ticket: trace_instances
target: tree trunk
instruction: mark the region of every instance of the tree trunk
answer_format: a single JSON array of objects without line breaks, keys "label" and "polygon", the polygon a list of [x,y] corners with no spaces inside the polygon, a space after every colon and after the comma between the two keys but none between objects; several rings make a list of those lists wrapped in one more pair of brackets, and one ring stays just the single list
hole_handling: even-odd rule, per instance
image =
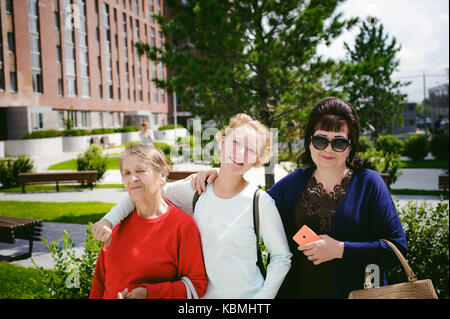
[{"label": "tree trunk", "polygon": [[265,189],[266,191],[272,187],[275,183],[274,175],[274,171],[270,172],[270,168],[268,165],[264,165],[265,175]]}]

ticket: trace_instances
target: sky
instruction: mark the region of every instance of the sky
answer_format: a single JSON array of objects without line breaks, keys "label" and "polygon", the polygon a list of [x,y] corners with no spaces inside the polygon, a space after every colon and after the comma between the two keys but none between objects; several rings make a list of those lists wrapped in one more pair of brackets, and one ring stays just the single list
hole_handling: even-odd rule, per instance
[{"label": "sky", "polygon": [[[384,32],[389,34],[389,40],[394,36],[402,48],[397,55],[400,61],[399,70],[392,75],[393,80],[412,81],[411,85],[401,90],[408,95],[408,101],[420,103],[424,97],[424,88],[423,73],[425,76],[426,95],[428,98],[428,88],[448,82],[449,52],[449,0],[348,0],[338,7],[338,11],[343,12],[344,18],[359,17],[362,21],[369,15],[377,17],[384,26]],[[360,27],[355,27],[351,30],[346,32],[334,41],[330,47],[321,46],[318,51],[325,56],[336,58],[345,58],[344,42],[348,43],[351,48]]]}]

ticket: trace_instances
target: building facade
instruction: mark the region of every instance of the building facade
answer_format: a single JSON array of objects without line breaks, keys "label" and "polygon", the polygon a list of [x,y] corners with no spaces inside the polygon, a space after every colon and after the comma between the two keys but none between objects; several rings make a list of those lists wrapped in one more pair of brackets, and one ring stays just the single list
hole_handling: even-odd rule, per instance
[{"label": "building facade", "polygon": [[150,60],[145,56],[139,56],[134,44],[138,42],[145,42],[152,46],[162,46],[164,40],[156,20],[152,17],[152,13],[164,14],[163,0],[1,0],[0,8],[0,140],[20,139],[26,131],[54,129],[63,130],[69,118],[76,128],[114,128],[131,125],[138,125],[142,119],[147,119],[152,130],[169,123],[169,113],[172,108],[173,100],[164,90],[157,88],[152,79],[163,79],[168,75],[165,67]]}]

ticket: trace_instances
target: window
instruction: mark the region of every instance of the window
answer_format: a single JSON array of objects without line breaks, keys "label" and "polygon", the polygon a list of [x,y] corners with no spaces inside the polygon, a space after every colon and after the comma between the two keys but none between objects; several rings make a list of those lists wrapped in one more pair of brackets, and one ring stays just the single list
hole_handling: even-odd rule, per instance
[{"label": "window", "polygon": [[9,53],[15,54],[13,53],[15,53],[14,36],[12,32],[8,32],[7,34],[8,42],[8,47]]},{"label": "window", "polygon": [[61,46],[59,45],[57,45],[57,62],[60,63],[61,63],[62,59]]},{"label": "window", "polygon": [[113,112],[109,112],[109,122],[111,123],[111,127],[114,127],[114,114]]},{"label": "window", "polygon": [[154,124],[157,125],[158,125],[159,121],[159,117],[157,116],[160,114],[155,113],[154,116]]},{"label": "window", "polygon": [[14,71],[12,72],[10,72],[10,83],[11,91],[13,92],[17,92],[17,81],[16,72]]},{"label": "window", "polygon": [[34,72],[33,71],[32,76],[33,92],[37,93],[41,93],[43,92],[42,75],[40,72]]},{"label": "window", "polygon": [[64,121],[65,123],[64,118],[64,111],[58,111],[58,126],[60,129],[64,129],[65,128]]},{"label": "window", "polygon": [[6,14],[11,15],[12,15],[13,10],[12,1],[14,0],[6,0]]},{"label": "window", "polygon": [[63,96],[63,81],[60,77],[60,79],[58,79],[58,94],[59,96]]},{"label": "window", "polygon": [[2,24],[1,13],[0,15],[0,90],[4,90],[5,88],[5,82],[3,64],[3,43],[2,28]]},{"label": "window", "polygon": [[69,112],[68,110],[68,118],[70,118],[71,119],[73,123],[73,127],[78,127],[77,115],[77,111],[70,110]]},{"label": "window", "polygon": [[76,83],[76,79],[73,77],[67,77],[66,81],[67,89],[67,95],[72,97],[77,95]]},{"label": "window", "polygon": [[33,131],[36,130],[43,129],[43,114],[41,113],[33,113],[31,114],[32,120]]},{"label": "window", "polygon": [[98,114],[99,118],[99,123],[101,128],[105,127],[104,126],[103,116],[103,112],[99,112]]},{"label": "window", "polygon": [[88,111],[81,111],[82,125],[82,127],[90,127],[90,112]]}]

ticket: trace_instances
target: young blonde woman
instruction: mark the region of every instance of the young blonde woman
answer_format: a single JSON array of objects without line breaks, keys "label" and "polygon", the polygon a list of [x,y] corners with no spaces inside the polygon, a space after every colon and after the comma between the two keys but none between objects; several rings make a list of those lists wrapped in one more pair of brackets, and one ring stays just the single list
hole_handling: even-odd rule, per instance
[{"label": "young blonde woman", "polygon": [[[268,128],[244,114],[239,114],[230,119],[230,123],[216,137],[221,151],[221,163],[218,175],[214,183],[208,185],[205,192],[199,198],[193,212],[193,197],[195,192],[192,188],[190,179],[166,184],[165,191],[168,200],[193,216],[200,233],[208,284],[204,298],[274,298],[290,268],[291,253],[286,238],[281,219],[274,202],[265,192],[261,192],[259,199],[259,224],[260,236],[264,241],[270,257],[265,279],[257,265],[256,238],[253,219],[253,200],[257,186],[245,180],[243,176],[247,171],[268,161],[270,154],[270,133]],[[107,242],[110,237],[110,229],[129,214],[134,208],[133,202],[127,196],[93,227],[96,231],[95,237]]]}]

